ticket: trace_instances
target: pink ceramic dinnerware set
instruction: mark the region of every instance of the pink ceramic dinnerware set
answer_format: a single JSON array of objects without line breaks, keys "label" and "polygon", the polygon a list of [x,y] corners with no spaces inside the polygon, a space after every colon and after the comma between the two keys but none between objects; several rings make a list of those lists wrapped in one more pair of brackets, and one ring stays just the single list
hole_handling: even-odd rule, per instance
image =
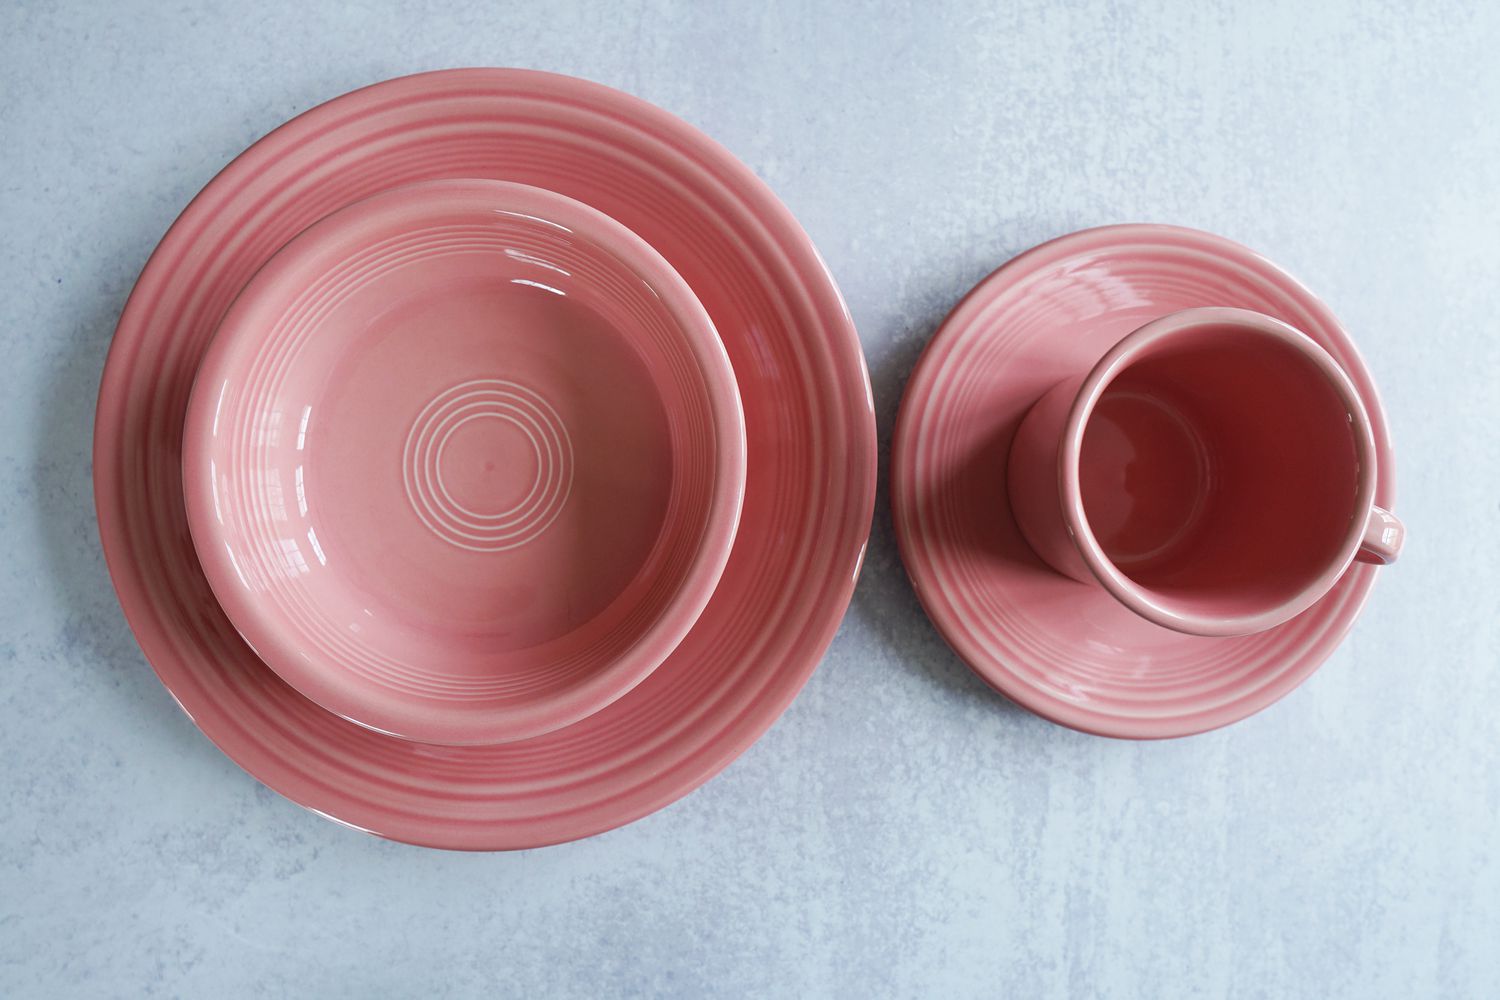
[{"label": "pink ceramic dinnerware set", "polygon": [[[227,166],[184,211],[148,262],[121,318],[101,386],[95,438],[96,499],[106,556],[127,617],[161,680],[202,731],[253,776],[316,813],[380,836],[447,849],[516,849],[583,837],[630,822],[679,798],[724,768],[780,716],[820,660],[849,604],[869,534],[877,482],[876,429],[861,345],[837,289],[802,229],[760,180],[713,141],[660,109],[595,83],[527,70],[456,70],[396,79],[334,99],[275,130]],[[1085,231],[1039,246],[998,269],[952,311],[916,367],[899,410],[890,473],[897,542],[922,606],[955,651],[994,689],[1057,723],[1110,737],[1155,738],[1193,734],[1244,718],[1294,688],[1334,650],[1401,541],[1385,421],[1367,370],[1330,311],[1284,272],[1235,243],[1188,229],[1133,224]]]}]

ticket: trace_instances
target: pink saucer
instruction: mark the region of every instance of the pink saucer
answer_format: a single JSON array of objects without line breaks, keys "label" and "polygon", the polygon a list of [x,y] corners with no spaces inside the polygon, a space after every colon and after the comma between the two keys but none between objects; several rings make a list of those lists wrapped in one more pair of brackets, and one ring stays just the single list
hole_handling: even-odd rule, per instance
[{"label": "pink saucer", "polygon": [[1374,502],[1389,508],[1393,499],[1393,468],[1385,418],[1368,372],[1343,329],[1322,302],[1273,264],[1236,243],[1196,231],[1160,225],[1123,225],[1079,232],[1041,245],[1007,263],[977,286],[950,314],[919,361],[902,400],[893,446],[892,492],[897,535],[902,557],[923,606],[949,645],[993,688],[1052,721],[1100,735],[1143,739],[1182,736],[1233,723],[1272,703],[1310,675],[1337,646],[1356,618],[1374,582],[1375,567],[1356,562],[1313,607],[1274,629],[1232,638],[1185,635],[1130,612],[1104,589],[1079,583],[1048,568],[1029,547],[1012,517],[1005,478],[1011,439],[1030,406],[1065,374],[1144,323],[1178,310],[1206,306],[1239,307],[1276,317],[1308,335],[1333,357],[1352,380],[1368,412],[1378,461]]},{"label": "pink saucer", "polygon": [[[557,75],[515,70],[458,70],[402,78],[357,91],[309,111],[255,144],[213,180],[177,220],[147,264],[119,322],[102,381],[95,428],[94,469],[96,500],[105,554],[127,618],[157,675],[199,727],[229,756],[268,786],[327,817],[386,837],[449,849],[529,848],[599,833],[660,809],[719,772],[764,733],[800,690],[828,646],[850,601],[870,527],[876,476],[875,424],[859,340],[834,284],[804,232],[765,185],[723,148],[668,113],[610,88]],[[504,745],[432,746],[381,735],[316,706],[259,661],[220,608],[194,555],[183,508],[180,442],[189,389],[213,332],[236,295],[276,250],[312,223],[354,201],[414,180],[482,177],[534,184],[580,200],[626,225],[671,263],[709,313],[730,357],[740,390],[747,434],[746,491],[739,529],[719,586],[684,641],[640,685],[594,715],[544,736]]]},{"label": "pink saucer", "polygon": [[400,187],[337,211],[294,239],[257,272],[229,310],[202,361],[188,407],[183,442],[187,515],[202,567],[224,611],[258,655],[298,690],[331,711],[378,731],[430,743],[500,743],[550,732],[599,710],[636,685],[672,651],[705,607],[728,558],[745,485],[744,425],[731,364],[706,312],[671,266],[631,231],[584,204],[538,188],[487,180],[441,180]]}]

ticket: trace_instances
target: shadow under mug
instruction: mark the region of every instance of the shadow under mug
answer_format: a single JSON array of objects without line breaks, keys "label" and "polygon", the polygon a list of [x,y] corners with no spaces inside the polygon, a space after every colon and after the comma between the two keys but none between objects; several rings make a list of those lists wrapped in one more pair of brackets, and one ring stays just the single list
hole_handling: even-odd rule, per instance
[{"label": "shadow under mug", "polygon": [[1127,607],[1152,622],[1181,632],[1215,636],[1247,634],[1277,626],[1307,609],[1328,592],[1355,559],[1383,565],[1395,560],[1405,536],[1400,520],[1374,503],[1377,455],[1370,420],[1355,385],[1332,357],[1307,336],[1275,318],[1242,309],[1197,307],[1149,322],[1117,342],[1090,370],[1054,385],[1028,411],[1011,446],[1007,479],[1012,510],[1028,543],[1054,570],[1085,583],[1101,585]]}]

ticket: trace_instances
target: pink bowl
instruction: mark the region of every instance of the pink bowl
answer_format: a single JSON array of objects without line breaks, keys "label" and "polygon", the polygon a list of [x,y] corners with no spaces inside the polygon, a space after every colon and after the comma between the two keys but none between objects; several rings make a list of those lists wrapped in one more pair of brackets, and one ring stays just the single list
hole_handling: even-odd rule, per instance
[{"label": "pink bowl", "polygon": [[733,543],[745,485],[745,430],[734,373],[708,314],[669,263],[629,230],[591,207],[537,188],[488,180],[442,180],[400,187],[340,210],[294,238],[252,278],[223,320],[196,376],[184,431],[184,485],[190,529],[204,570],[228,617],[260,657],[298,690],[331,711],[375,730],[430,744],[502,743],[548,733],[600,710],[639,683],[679,644],[713,593]]}]

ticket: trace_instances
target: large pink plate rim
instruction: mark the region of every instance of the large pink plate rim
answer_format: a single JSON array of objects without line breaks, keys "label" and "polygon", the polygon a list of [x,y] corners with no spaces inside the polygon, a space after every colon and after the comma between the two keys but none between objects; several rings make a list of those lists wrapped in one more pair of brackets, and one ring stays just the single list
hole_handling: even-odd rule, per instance
[{"label": "large pink plate rim", "polygon": [[[1067,672],[1056,669],[1070,653],[1095,655],[1066,626],[1057,602],[1073,598],[1056,590],[1041,593],[1034,573],[1049,574],[1022,541],[1007,508],[993,511],[1010,526],[1000,529],[1035,567],[1032,577],[976,549],[954,473],[966,438],[985,414],[1006,410],[1017,420],[1048,382],[1027,390],[1030,398],[1005,400],[1006,364],[1024,364],[1028,350],[1035,361],[1048,310],[1058,308],[1054,289],[1039,285],[1107,274],[1113,262],[1164,257],[1161,286],[1192,297],[1225,280],[1318,342],[1347,372],[1368,409],[1377,455],[1376,503],[1389,508],[1394,501],[1394,467],[1386,420],[1370,374],[1349,336],[1326,305],[1277,265],[1235,242],[1193,229],[1157,224],[1125,224],[1079,231],[1039,245],[1012,259],[979,283],[950,313],[923,352],[904,391],[892,444],[892,500],[898,548],[921,605],[948,644],[990,687],[1046,719],[1090,734],[1133,739],[1175,738],[1222,727],[1263,709],[1296,688],[1330,656],[1357,618],[1373,585],[1377,567],[1356,562],[1314,607],[1274,630],[1232,639],[1180,636],[1117,611],[1121,651],[1149,659],[1153,649],[1171,650],[1177,661],[1160,681],[1146,682],[1138,700],[1111,698],[1078,687]],[[1122,284],[1120,304],[1094,303],[1100,314],[1133,315],[1119,335],[1155,316],[1147,299],[1130,297]],[[1216,687],[1187,667],[1195,659],[1214,662],[1228,680]],[[1010,308],[1023,311],[1027,332],[1004,322]],[[1098,610],[1098,588],[1088,610]]]},{"label": "large pink plate rim", "polygon": [[[584,837],[628,823],[676,800],[727,766],[778,718],[814,670],[848,606],[869,533],[876,481],[875,427],[868,376],[852,321],[831,277],[804,232],[765,185],[723,148],[669,113],[600,84],[526,70],[468,69],[421,74],[376,84],[316,107],[263,138],[224,169],[188,206],[153,253],[125,307],[107,361],[95,417],[95,494],[104,552],[126,616],[158,677],[219,749],[272,789],[327,817],[388,838],[451,849],[518,849]],[[180,468],[182,420],[197,364],[220,317],[248,278],[290,237],[344,204],[400,184],[444,177],[486,177],[542,186],[589,204],[630,227],[667,258],[703,302],[726,345],[743,397],[747,436],[747,488],[737,541],[715,595],[680,647],[638,688],[594,716],[547,736],[502,746],[440,747],[410,743],[363,729],[305,700],[252,655],[214,600],[192,550],[184,515]]]}]

